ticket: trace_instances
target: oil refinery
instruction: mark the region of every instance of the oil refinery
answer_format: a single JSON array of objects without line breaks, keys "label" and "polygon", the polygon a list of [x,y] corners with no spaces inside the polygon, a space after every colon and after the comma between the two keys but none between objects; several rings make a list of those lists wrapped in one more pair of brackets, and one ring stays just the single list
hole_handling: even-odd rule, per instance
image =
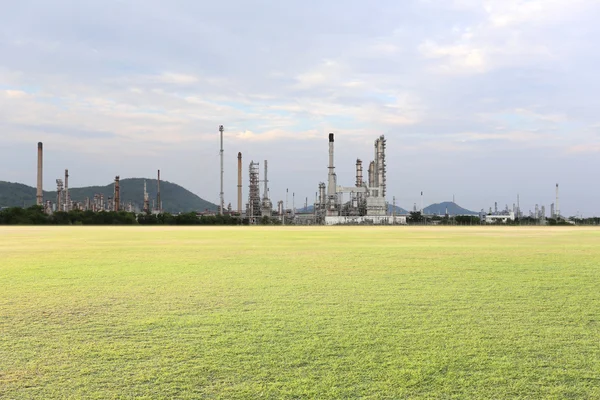
[{"label": "oil refinery", "polygon": [[[248,192],[245,202],[243,197],[244,179],[243,157],[241,152],[237,152],[237,206],[234,211],[230,203],[225,208],[224,168],[225,164],[224,125],[218,127],[220,139],[219,164],[220,182],[219,203],[216,210],[197,210],[201,215],[213,214],[228,215],[242,219],[251,225],[260,224],[268,220],[276,220],[283,224],[306,225],[391,225],[407,223],[407,215],[396,215],[395,196],[391,209],[386,197],[387,193],[386,138],[382,134],[373,141],[373,159],[368,161],[367,175],[363,177],[363,161],[357,157],[355,165],[355,176],[338,180],[335,163],[335,133],[328,133],[328,152],[327,179],[317,183],[314,201],[311,207],[306,196],[303,209],[297,210],[295,206],[295,193],[292,191],[292,207],[288,207],[288,189],[285,198],[274,202],[270,196],[268,160],[260,162],[252,160],[248,163],[247,172]],[[163,203],[160,190],[161,173],[158,169],[156,197],[151,200],[144,181],[143,193],[139,193],[140,203],[121,202],[120,177],[115,176],[113,195],[106,198],[102,193],[78,202],[73,201],[69,193],[69,170],[65,169],[64,179],[56,179],[56,201],[43,201],[43,143],[38,143],[36,202],[49,214],[58,211],[80,210],[97,212],[108,211],[123,211],[150,214],[163,214]],[[524,216],[517,195],[517,201],[510,210],[508,206],[500,212],[497,204],[487,213],[482,209],[478,217],[485,223],[508,222]],[[550,206],[550,218],[561,218],[559,206],[559,188],[556,184],[556,202]],[[529,216],[543,222],[546,218],[546,207],[536,205],[535,213],[531,212]],[[421,203],[420,214],[426,215]],[[418,209],[415,203],[414,212]]]}]

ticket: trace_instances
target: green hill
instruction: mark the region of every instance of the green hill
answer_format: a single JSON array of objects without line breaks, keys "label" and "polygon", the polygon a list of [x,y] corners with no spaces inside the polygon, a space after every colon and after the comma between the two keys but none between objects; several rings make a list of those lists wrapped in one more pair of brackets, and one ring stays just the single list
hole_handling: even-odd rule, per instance
[{"label": "green hill", "polygon": [[36,189],[32,187],[23,184],[0,181],[0,207],[28,207],[36,204]]},{"label": "green hill", "polygon": [[[216,210],[218,206],[205,200],[176,184],[166,181],[161,181],[161,197],[164,210],[171,213],[211,210]],[[0,181],[0,207],[30,206],[36,204],[36,189],[19,183],[13,183]],[[157,185],[157,179],[130,178],[120,180],[120,187],[121,203],[131,202],[141,210],[143,203],[143,192],[144,180],[146,182],[151,204],[156,199]],[[105,199],[114,195],[114,183],[104,186],[97,186],[69,189],[71,199],[76,202],[84,202],[86,198],[93,199],[95,194],[103,194]],[[44,200],[56,201],[56,192],[44,192]]]}]

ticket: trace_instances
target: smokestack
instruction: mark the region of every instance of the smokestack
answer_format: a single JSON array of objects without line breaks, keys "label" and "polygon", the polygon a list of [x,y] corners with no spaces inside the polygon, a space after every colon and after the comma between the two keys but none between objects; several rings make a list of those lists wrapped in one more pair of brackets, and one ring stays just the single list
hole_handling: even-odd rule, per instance
[{"label": "smokestack", "polygon": [[362,167],[362,161],[359,159],[357,159],[356,164],[356,187],[362,187],[362,172],[363,174]]},{"label": "smokestack", "polygon": [[242,153],[238,151],[238,213],[242,214]]},{"label": "smokestack", "polygon": [[120,177],[116,175],[115,179],[114,196],[114,211],[117,212],[119,211],[120,203]]},{"label": "smokestack", "polygon": [[69,176],[68,169],[65,169],[65,184],[64,203],[64,207],[66,212],[70,212],[69,190],[69,180],[68,182]]},{"label": "smokestack", "polygon": [[560,216],[559,198],[559,185],[557,182],[556,187],[556,204],[555,208],[556,218],[559,218]]},{"label": "smokestack", "polygon": [[224,192],[223,188],[224,166],[224,158],[223,139],[223,135],[224,129],[223,125],[219,125],[220,139],[220,162],[221,166],[220,173],[220,208],[219,212],[222,216],[224,212]]},{"label": "smokestack", "polygon": [[43,206],[43,143],[39,141],[38,146],[38,160],[37,183],[37,189],[36,202],[38,206]]},{"label": "smokestack", "polygon": [[162,207],[160,189],[160,180],[161,182],[160,174],[160,170],[158,170],[157,189],[157,209],[159,213],[162,212]]},{"label": "smokestack", "polygon": [[263,197],[265,200],[268,199],[268,167],[267,160],[264,160],[264,188]]},{"label": "smokestack", "polygon": [[328,196],[335,196],[336,192],[335,172],[334,161],[334,134],[330,132],[329,137],[329,159],[328,190]]},{"label": "smokestack", "polygon": [[149,205],[149,196],[147,192],[147,184],[145,180],[144,181],[144,201],[143,210],[145,213],[149,213],[150,210]]}]

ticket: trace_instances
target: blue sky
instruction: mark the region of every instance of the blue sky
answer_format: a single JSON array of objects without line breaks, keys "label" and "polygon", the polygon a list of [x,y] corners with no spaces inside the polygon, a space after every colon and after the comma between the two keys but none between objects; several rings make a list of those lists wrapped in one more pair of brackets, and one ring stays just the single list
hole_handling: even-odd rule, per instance
[{"label": "blue sky", "polygon": [[562,185],[561,209],[566,214],[600,215],[600,189],[593,181],[600,166],[600,79],[597,72],[600,4],[595,0],[493,0],[335,1],[110,1],[54,1],[4,2],[0,20],[0,179],[35,185],[36,142],[45,142],[45,188],[49,190],[68,167],[72,186],[107,184],[115,177],[153,177],[160,167],[164,179],[181,184],[209,201],[218,201],[218,125],[225,125],[226,201],[235,204],[237,151],[244,153],[244,176],[250,160],[269,160],[271,195],[274,201],[285,198],[285,188],[311,200],[327,173],[327,133],[336,133],[336,164],[339,184],[352,185],[356,157],[370,161],[374,140],[383,133],[388,140],[388,195],[408,209],[424,190],[426,204],[455,198],[459,204],[473,210],[514,203],[519,192],[523,210],[554,202],[554,183]]}]

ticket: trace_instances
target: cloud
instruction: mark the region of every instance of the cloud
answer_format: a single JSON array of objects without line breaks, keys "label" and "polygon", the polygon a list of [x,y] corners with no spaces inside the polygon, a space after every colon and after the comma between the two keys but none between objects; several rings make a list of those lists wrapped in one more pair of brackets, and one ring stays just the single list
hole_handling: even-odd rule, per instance
[{"label": "cloud", "polygon": [[158,82],[178,84],[192,84],[198,82],[198,78],[194,76],[190,75],[174,73],[165,72],[160,75],[157,80]]},{"label": "cloud", "polygon": [[4,92],[6,97],[11,98],[23,98],[27,96],[27,93],[21,90],[5,90]]}]

